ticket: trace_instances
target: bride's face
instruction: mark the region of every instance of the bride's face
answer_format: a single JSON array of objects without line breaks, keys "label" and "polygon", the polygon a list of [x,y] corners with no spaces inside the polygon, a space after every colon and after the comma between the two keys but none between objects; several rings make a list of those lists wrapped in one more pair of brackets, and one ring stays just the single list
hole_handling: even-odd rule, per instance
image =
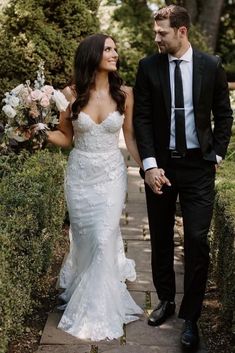
[{"label": "bride's face", "polygon": [[103,54],[99,67],[98,71],[108,71],[108,72],[117,70],[117,66],[118,56],[116,49],[116,46],[114,42],[111,38],[108,38],[105,40]]}]

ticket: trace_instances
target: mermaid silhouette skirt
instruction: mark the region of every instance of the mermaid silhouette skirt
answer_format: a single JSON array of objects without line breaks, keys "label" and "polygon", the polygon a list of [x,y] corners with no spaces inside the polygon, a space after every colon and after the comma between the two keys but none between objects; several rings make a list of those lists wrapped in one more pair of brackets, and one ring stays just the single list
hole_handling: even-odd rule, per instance
[{"label": "mermaid silhouette skirt", "polygon": [[101,125],[95,124],[87,114],[80,113],[79,119],[74,122],[75,147],[70,154],[65,179],[65,191],[70,220],[70,251],[60,273],[60,287],[64,288],[61,298],[65,301],[64,312],[58,326],[61,329],[80,339],[88,339],[94,341],[117,338],[123,335],[123,325],[139,318],[135,314],[141,314],[142,310],[134,301],[127,290],[125,282],[126,279],[133,281],[136,277],[134,260],[126,259],[119,224],[124,205],[126,193],[127,178],[126,169],[122,154],[118,148],[118,135],[124,118],[118,112],[113,112]]}]

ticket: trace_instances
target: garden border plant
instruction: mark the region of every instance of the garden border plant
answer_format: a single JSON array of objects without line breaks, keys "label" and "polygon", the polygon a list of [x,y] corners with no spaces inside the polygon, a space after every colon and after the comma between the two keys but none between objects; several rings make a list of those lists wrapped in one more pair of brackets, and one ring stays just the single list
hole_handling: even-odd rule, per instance
[{"label": "garden border plant", "polygon": [[213,231],[210,240],[211,245],[212,263],[213,274],[220,294],[220,301],[221,301],[224,318],[235,338],[235,153],[234,155],[235,147],[235,126],[233,129],[233,134],[227,155],[227,158],[219,168],[217,173],[216,192],[214,212],[213,223]]},{"label": "garden border plant", "polygon": [[6,352],[9,341],[22,332],[24,319],[37,306],[37,298],[40,298],[40,278],[45,274],[51,263],[54,244],[61,236],[65,210],[63,186],[65,158],[61,153],[44,150],[31,155],[24,152],[18,155],[4,156],[0,158],[3,169],[2,179],[0,183],[0,268],[1,275],[0,288],[0,353]]}]

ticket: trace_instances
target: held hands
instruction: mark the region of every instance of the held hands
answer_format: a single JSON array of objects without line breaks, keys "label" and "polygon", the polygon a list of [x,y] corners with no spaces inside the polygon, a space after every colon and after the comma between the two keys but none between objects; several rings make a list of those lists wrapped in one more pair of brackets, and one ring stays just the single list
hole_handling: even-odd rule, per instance
[{"label": "held hands", "polygon": [[145,173],[145,182],[147,183],[154,193],[161,195],[163,193],[161,190],[163,185],[166,184],[167,186],[171,186],[171,184],[168,178],[165,177],[165,173],[163,169],[155,167],[157,168],[148,169]]}]

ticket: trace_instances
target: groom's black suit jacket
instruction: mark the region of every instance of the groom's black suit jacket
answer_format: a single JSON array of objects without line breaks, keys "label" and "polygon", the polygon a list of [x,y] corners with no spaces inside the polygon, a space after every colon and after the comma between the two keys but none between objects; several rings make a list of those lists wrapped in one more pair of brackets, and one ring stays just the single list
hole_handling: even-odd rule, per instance
[{"label": "groom's black suit jacket", "polygon": [[[168,54],[155,54],[140,61],[134,91],[135,96],[134,117],[134,123],[137,143],[141,158],[155,157],[159,166],[164,166],[168,153],[170,138],[171,108],[171,97]],[[200,146],[204,159],[216,162],[216,154],[224,158],[225,156],[231,133],[232,119],[232,111],[230,107],[228,88],[225,73],[221,65],[221,60],[217,57],[193,50],[193,101],[196,130]]]}]

